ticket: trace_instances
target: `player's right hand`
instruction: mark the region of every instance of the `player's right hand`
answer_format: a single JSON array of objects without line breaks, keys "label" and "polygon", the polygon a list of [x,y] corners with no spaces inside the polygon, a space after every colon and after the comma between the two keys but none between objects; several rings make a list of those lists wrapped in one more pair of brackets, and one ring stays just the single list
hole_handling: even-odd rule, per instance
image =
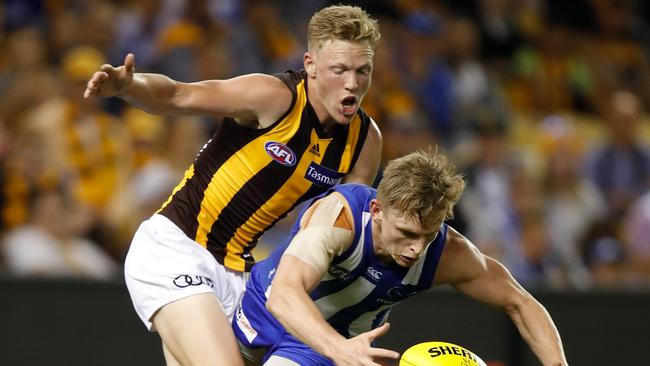
[{"label": "player's right hand", "polygon": [[109,64],[105,64],[101,66],[100,70],[94,73],[88,82],[84,94],[84,98],[97,97],[109,97],[118,95],[127,87],[132,83],[135,67],[135,56],[130,52],[125,58],[123,66],[115,67]]},{"label": "player's right hand", "polygon": [[343,349],[331,356],[332,359],[337,366],[382,366],[374,360],[380,358],[398,359],[400,355],[396,352],[391,350],[380,348],[376,348],[372,347],[372,342],[387,332],[390,324],[386,323],[377,328],[344,341]]}]

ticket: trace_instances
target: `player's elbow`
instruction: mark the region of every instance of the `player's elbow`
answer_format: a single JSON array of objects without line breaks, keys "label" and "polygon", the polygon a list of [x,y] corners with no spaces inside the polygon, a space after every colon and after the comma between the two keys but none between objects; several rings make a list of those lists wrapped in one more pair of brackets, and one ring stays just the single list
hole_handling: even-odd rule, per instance
[{"label": "player's elbow", "polygon": [[517,296],[513,296],[503,305],[503,309],[511,318],[515,317],[519,317],[522,312],[526,309],[532,307],[537,306],[538,302],[534,298],[534,297],[524,290],[523,292],[519,292]]},{"label": "player's elbow", "polygon": [[286,313],[286,302],[283,297],[279,295],[277,289],[273,288],[269,296],[265,305],[266,309],[276,318],[281,321]]}]

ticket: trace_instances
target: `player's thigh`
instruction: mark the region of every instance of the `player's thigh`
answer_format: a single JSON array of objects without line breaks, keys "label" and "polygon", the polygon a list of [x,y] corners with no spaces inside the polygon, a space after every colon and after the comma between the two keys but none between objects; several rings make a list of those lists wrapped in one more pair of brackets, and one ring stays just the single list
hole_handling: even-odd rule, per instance
[{"label": "player's thigh", "polygon": [[264,364],[264,366],[301,366],[301,365],[289,359],[280,356],[274,355],[273,354]]},{"label": "player's thigh", "polygon": [[214,293],[201,293],[174,301],[162,307],[153,317],[153,323],[164,343],[173,356],[181,365],[227,365],[244,366],[232,331],[230,323],[223,311]]},{"label": "player's thigh", "polygon": [[166,365],[164,366],[182,366],[180,362],[175,358],[169,349],[165,344],[163,341],[162,344],[163,352],[164,356]]}]

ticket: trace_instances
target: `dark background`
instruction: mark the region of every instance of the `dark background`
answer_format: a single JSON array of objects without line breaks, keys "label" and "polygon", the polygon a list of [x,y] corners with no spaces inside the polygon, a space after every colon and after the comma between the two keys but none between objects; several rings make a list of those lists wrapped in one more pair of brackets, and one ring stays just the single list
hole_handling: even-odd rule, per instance
[{"label": "dark background", "polygon": [[[0,279],[0,365],[163,365],[164,361],[158,336],[147,332],[133,310],[124,284],[81,281]],[[609,292],[589,293],[540,292],[534,294],[547,308],[561,332],[569,365],[650,365],[649,341],[650,317],[650,294],[642,294]],[[472,350],[487,362],[523,366],[539,364],[506,315],[449,290],[442,289],[426,292],[398,305],[390,316],[391,330],[378,344],[402,352],[410,346],[421,342],[437,340],[459,344]]]}]

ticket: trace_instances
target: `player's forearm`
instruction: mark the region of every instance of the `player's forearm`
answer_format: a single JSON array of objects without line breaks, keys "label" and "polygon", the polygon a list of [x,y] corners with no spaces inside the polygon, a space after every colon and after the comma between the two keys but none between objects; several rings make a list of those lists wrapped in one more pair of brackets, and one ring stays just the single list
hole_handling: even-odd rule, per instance
[{"label": "player's forearm", "polygon": [[164,114],[172,112],[176,109],[174,105],[174,96],[176,92],[177,83],[169,77],[159,74],[137,73],[133,76],[132,83],[117,96],[128,103],[147,112],[154,114]]},{"label": "player's forearm", "polygon": [[[274,284],[271,295],[267,303],[267,308],[285,328],[289,333],[309,346],[317,352],[331,358],[334,353],[339,352],[340,344],[346,339],[339,334],[323,319],[321,314],[311,299],[306,293],[285,287],[279,288]],[[273,296],[274,291],[278,296]]]},{"label": "player's forearm", "polygon": [[544,366],[566,366],[567,364],[560,336],[550,316],[544,307],[536,300],[532,296],[528,295],[520,304],[508,308],[507,311],[523,337]]}]

